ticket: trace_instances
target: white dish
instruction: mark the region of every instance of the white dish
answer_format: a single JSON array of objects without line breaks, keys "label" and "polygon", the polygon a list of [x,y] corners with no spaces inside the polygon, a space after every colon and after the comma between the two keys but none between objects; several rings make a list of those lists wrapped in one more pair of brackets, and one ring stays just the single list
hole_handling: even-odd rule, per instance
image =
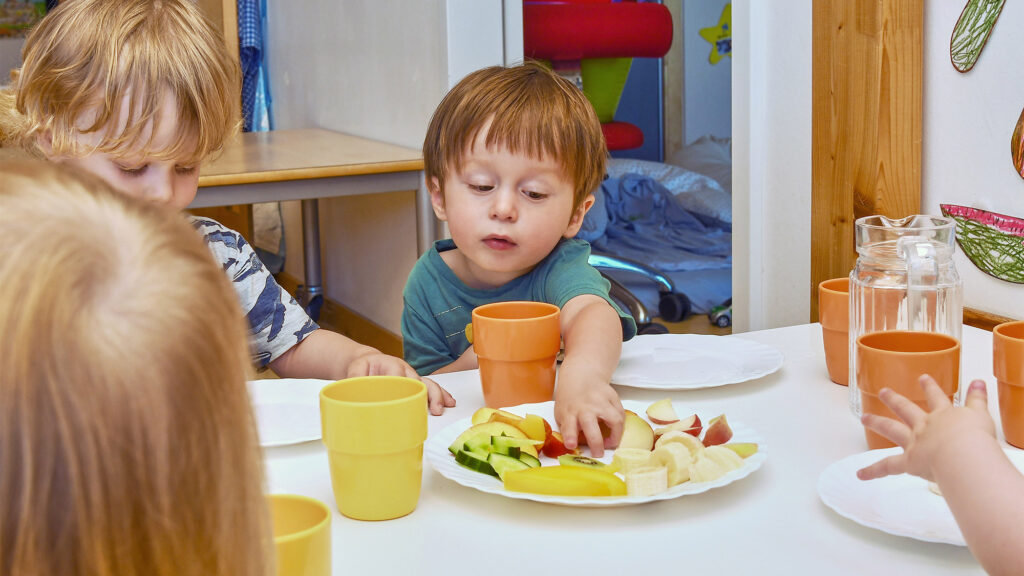
[{"label": "white dish", "polygon": [[[869,481],[861,481],[856,476],[857,470],[891,455],[898,454],[903,450],[897,447],[860,453],[831,464],[820,476],[818,484],[819,495],[823,502],[839,514],[862,525],[895,535],[924,541],[967,546],[952,514],[943,498],[930,490],[926,480],[907,474],[895,475]],[[1006,449],[1007,455],[1018,469],[1024,469],[1024,452]]]},{"label": "white dish", "polygon": [[[767,458],[767,448],[763,440],[752,430],[737,422],[729,421],[735,435],[729,442],[753,442],[758,444],[758,452],[745,459],[743,466],[713,481],[700,483],[685,482],[656,495],[641,497],[570,497],[511,492],[505,490],[501,481],[491,476],[470,470],[456,463],[448,448],[456,437],[472,425],[471,418],[464,418],[451,424],[429,438],[425,447],[425,454],[432,467],[442,475],[464,486],[510,498],[579,507],[612,507],[632,505],[696,494],[729,484],[747,476],[759,468]],[[554,426],[553,401],[535,404],[529,404],[503,409],[520,415],[533,414],[541,416]],[[636,401],[622,400],[623,407],[643,416],[648,405]],[[542,455],[541,460],[544,466],[557,465],[557,461]],[[613,451],[607,451],[601,461],[611,462]],[[693,413],[676,405],[677,413],[681,415]],[[709,419],[717,414],[698,414]]]},{"label": "white dish", "polygon": [[667,334],[663,335],[639,335],[624,343],[619,364],[612,377],[612,383],[618,385],[654,389],[673,390],[705,388],[737,383],[762,377],[778,370],[783,365],[783,355],[775,348],[743,338],[688,334]]},{"label": "white dish", "polygon": [[251,381],[247,383],[257,423],[260,443],[264,447],[289,445],[321,439],[321,432],[319,402],[319,391],[331,381],[315,379],[268,379]]}]

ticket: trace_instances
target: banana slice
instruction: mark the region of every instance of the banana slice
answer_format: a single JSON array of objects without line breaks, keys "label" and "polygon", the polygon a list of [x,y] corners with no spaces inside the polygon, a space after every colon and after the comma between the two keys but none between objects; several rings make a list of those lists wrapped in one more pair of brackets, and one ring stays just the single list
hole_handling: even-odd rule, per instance
[{"label": "banana slice", "polygon": [[695,458],[700,454],[704,452],[705,448],[699,439],[687,433],[673,430],[659,437],[655,445],[656,448],[672,443],[676,443],[687,448],[691,456]]},{"label": "banana slice", "polygon": [[646,450],[639,448],[621,448],[614,451],[612,466],[618,465],[617,471],[626,474],[637,468],[649,465],[652,452],[650,450]]},{"label": "banana slice", "polygon": [[732,450],[720,445],[708,447],[704,453],[705,457],[714,460],[728,472],[739,468],[743,466],[743,459]]},{"label": "banana slice", "polygon": [[690,479],[689,469],[692,459],[689,451],[682,444],[675,442],[671,442],[662,445],[654,450],[650,459],[651,464],[657,466],[664,466],[668,472],[668,481],[670,486],[677,485]]},{"label": "banana slice", "polygon": [[668,490],[668,472],[666,468],[662,466],[646,466],[633,469],[625,474],[625,480],[628,496],[649,496]]},{"label": "banana slice", "polygon": [[691,482],[707,482],[719,478],[727,472],[718,462],[701,454],[690,465],[688,470]]}]

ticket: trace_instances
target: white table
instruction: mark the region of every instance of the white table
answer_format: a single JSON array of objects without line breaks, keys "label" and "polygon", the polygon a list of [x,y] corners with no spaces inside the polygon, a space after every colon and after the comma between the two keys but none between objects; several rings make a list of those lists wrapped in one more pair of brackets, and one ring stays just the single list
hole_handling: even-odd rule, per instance
[{"label": "white table", "polygon": [[[626,399],[653,401],[668,395],[702,413],[718,410],[756,430],[767,441],[769,458],[761,469],[746,478],[710,492],[632,507],[597,509],[571,508],[510,499],[465,488],[441,476],[424,461],[423,487],[418,507],[409,517],[378,523],[351,520],[334,512],[334,574],[464,574],[477,576],[539,574],[590,575],[652,573],[681,574],[883,574],[920,575],[984,573],[966,548],[921,542],[876,531],[839,516],[821,502],[817,493],[818,476],[828,464],[867,449],[860,423],[849,413],[847,388],[830,383],[824,362],[820,325],[812,324],[729,336],[771,344],[782,351],[786,361],[780,371],[758,380],[723,387],[670,393],[619,387],[619,394]],[[269,489],[273,492],[292,492],[319,498],[335,509],[325,451],[319,442],[266,450]],[[483,404],[476,370],[440,376],[436,379],[457,397],[459,406],[429,420],[431,434],[458,419],[466,417]],[[967,327],[963,328],[963,378],[983,378],[989,383],[991,408],[998,421],[989,332]]]}]

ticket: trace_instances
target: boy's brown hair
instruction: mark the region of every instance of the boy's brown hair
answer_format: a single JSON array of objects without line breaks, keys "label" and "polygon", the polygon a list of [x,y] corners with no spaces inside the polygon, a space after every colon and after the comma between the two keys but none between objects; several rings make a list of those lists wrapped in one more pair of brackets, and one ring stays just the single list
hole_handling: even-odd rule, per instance
[{"label": "boy's brown hair", "polygon": [[[223,41],[192,0],[75,0],[62,2],[29,33],[23,49],[23,67],[11,73],[12,87],[0,93],[0,143],[17,144],[39,157],[38,137],[48,134],[55,154],[85,156],[94,150],[78,150],[75,141],[76,133],[106,132],[98,150],[115,156],[138,145],[144,154],[167,158],[189,158],[196,163],[222,147],[240,125],[240,68],[229,55]],[[168,93],[175,99],[179,124],[177,141],[167,150],[150,150],[145,134],[149,121],[159,122],[158,112]],[[127,117],[121,117],[122,101],[129,97]]]},{"label": "boy's brown hair", "polygon": [[249,375],[246,326],[230,283],[188,221],[157,206],[122,196],[98,179],[49,162],[25,160],[0,164],[0,309],[0,522],[0,574],[123,576],[173,576],[188,574],[260,576],[271,573],[272,548],[267,505],[262,492],[263,466],[245,382]]},{"label": "boy's brown hair", "polygon": [[480,131],[490,122],[486,139],[486,147],[504,146],[513,154],[523,154],[539,159],[546,157],[556,160],[574,186],[574,212],[599,185],[605,173],[607,151],[599,120],[589,102],[576,86],[539,63],[529,62],[510,67],[493,66],[476,71],[467,76],[448,92],[432,116],[423,145],[426,178],[429,183],[435,177],[442,190],[449,171],[461,169],[463,158]]}]

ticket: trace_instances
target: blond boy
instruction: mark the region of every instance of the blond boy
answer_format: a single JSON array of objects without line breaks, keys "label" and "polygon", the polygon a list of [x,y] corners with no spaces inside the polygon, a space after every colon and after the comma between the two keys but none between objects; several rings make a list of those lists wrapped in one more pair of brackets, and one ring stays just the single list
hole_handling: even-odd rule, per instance
[{"label": "blond boy", "polygon": [[[230,59],[221,39],[190,0],[76,0],[62,3],[29,34],[23,52],[23,67],[12,74],[13,87],[0,95],[0,137],[48,160],[74,165],[100,177],[122,193],[180,210],[189,205],[197,193],[200,162],[220,150],[239,127],[240,75],[238,64]],[[375,374],[417,376],[405,362],[318,327],[288,293],[282,290],[240,234],[206,218],[194,218],[192,222],[232,281],[249,321],[254,358],[259,367],[270,366],[279,376],[334,379]],[[427,381],[430,412],[438,414],[455,401],[435,383]]]},{"label": "blond boy", "polygon": [[[424,145],[425,170],[435,215],[447,222],[452,238],[440,241],[417,262],[406,286],[402,321],[406,360],[423,375],[475,368],[478,361],[463,332],[475,306],[495,301],[516,300],[545,301],[559,306],[565,353],[555,394],[555,416],[568,447],[575,447],[581,431],[595,455],[601,456],[604,446],[616,446],[622,431],[623,409],[609,380],[621,354],[621,343],[636,333],[635,322],[609,299],[607,282],[587,261],[590,245],[574,238],[595,198],[592,193],[604,176],[606,151],[598,119],[584,95],[575,86],[540,65],[528,64],[511,68],[493,67],[474,72],[457,84],[441,102],[430,123]],[[604,421],[611,433],[605,441],[598,423]]]}]

